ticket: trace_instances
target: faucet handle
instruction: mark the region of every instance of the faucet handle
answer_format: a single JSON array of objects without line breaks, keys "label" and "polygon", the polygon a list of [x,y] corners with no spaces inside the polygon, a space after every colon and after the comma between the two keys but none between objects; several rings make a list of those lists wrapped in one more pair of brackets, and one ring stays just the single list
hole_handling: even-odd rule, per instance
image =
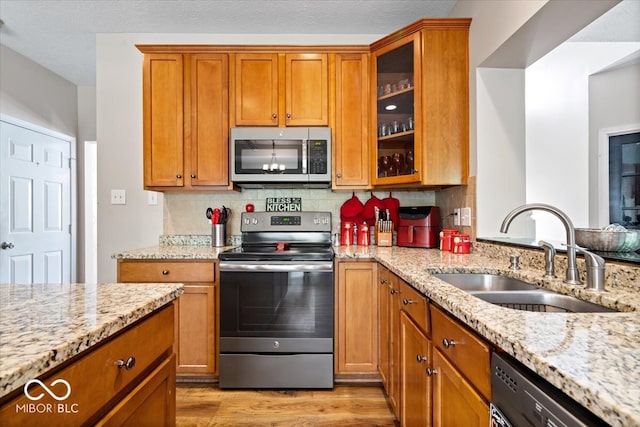
[{"label": "faucet handle", "polygon": [[584,256],[587,269],[587,280],[586,289],[597,291],[604,291],[605,289],[604,275],[605,271],[605,262],[604,258],[585,249],[576,245],[575,247],[576,251]]}]

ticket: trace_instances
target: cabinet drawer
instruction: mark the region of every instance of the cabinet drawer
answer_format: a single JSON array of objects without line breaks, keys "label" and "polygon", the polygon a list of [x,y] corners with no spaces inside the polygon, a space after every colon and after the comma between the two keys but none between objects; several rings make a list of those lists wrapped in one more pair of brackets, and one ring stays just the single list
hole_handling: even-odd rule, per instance
[{"label": "cabinet drawer", "polygon": [[432,339],[435,346],[440,349],[442,354],[449,359],[459,372],[463,374],[488,401],[490,397],[490,346],[465,327],[459,324],[438,308],[431,306],[431,318],[433,325]]},{"label": "cabinet drawer", "polygon": [[428,336],[430,333],[430,328],[428,304],[427,298],[418,291],[403,281],[400,281],[400,289],[401,307]]},{"label": "cabinet drawer", "polygon": [[[173,304],[84,355],[60,371],[40,379],[43,383],[59,396],[69,393],[65,400],[56,400],[39,386],[31,388],[33,396],[43,394],[42,398],[36,402],[30,400],[23,394],[2,407],[0,411],[0,425],[7,426],[41,425],[54,426],[82,425],[88,422],[123,392],[131,388],[135,381],[140,381],[153,365],[162,355],[171,351],[174,334],[173,323],[174,309]],[[135,362],[128,368],[118,366],[118,361],[126,361],[130,358],[135,358]],[[29,404],[38,404],[34,412],[29,410]],[[61,385],[59,380],[65,380],[69,386]]]},{"label": "cabinet drawer", "polygon": [[118,265],[118,282],[156,282],[160,283],[167,282],[215,282],[215,270],[213,261],[203,262],[175,261],[120,261]]}]

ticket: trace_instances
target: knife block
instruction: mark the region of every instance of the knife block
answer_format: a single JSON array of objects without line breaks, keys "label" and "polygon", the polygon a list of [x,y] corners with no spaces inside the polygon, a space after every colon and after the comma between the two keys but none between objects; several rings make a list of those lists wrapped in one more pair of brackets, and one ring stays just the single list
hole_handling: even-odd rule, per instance
[{"label": "knife block", "polygon": [[375,241],[377,246],[392,246],[393,237],[393,233],[391,232],[379,232],[377,228],[376,231],[376,235]]}]

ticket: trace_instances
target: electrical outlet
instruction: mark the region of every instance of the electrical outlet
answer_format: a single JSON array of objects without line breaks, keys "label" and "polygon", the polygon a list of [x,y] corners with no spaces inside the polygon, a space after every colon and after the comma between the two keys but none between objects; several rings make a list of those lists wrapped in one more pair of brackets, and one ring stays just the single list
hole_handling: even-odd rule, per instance
[{"label": "electrical outlet", "polygon": [[158,205],[158,193],[154,191],[147,191],[148,199],[148,205]]},{"label": "electrical outlet", "polygon": [[453,223],[455,226],[459,226],[460,225],[461,215],[461,210],[460,208],[456,208],[455,210],[454,208],[454,218]]},{"label": "electrical outlet", "polygon": [[465,226],[471,226],[471,208],[469,207],[465,207],[460,210],[461,213],[460,218],[460,225]]},{"label": "electrical outlet", "polygon": [[125,205],[126,203],[126,190],[122,189],[112,189],[111,192],[111,204],[114,205]]}]

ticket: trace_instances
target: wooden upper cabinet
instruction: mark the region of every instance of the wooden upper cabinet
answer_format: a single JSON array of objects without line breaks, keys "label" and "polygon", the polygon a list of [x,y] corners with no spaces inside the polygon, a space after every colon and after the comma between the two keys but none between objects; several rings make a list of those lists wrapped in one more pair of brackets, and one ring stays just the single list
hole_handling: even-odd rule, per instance
[{"label": "wooden upper cabinet", "polygon": [[328,126],[328,83],[328,53],[235,53],[234,89],[235,126]]},{"label": "wooden upper cabinet", "polygon": [[144,160],[144,187],[153,187],[182,186],[184,182],[183,143],[184,103],[183,54],[156,54],[144,54],[143,72]]},{"label": "wooden upper cabinet", "polygon": [[299,54],[285,54],[285,72],[285,125],[292,126],[328,126],[328,55],[320,53],[303,53]]},{"label": "wooden upper cabinet", "polygon": [[189,136],[190,148],[190,164],[189,177],[193,186],[225,186],[229,185],[228,150],[228,139],[229,135],[228,118],[228,94],[229,90],[228,77],[228,54],[195,54],[190,56],[190,69],[191,80],[189,86],[191,90],[190,132]]},{"label": "wooden upper cabinet", "polygon": [[235,125],[240,126],[274,126],[278,124],[278,102],[279,98],[278,81],[278,55],[274,53],[236,53],[235,58]]},{"label": "wooden upper cabinet", "polygon": [[346,188],[366,188],[369,184],[370,175],[368,145],[369,101],[368,54],[336,54],[335,59],[335,121],[333,146],[334,160],[334,175],[333,184],[335,189]]},{"label": "wooden upper cabinet", "polygon": [[431,187],[437,187],[466,184],[468,176],[468,148],[469,142],[468,35],[470,19],[464,18],[448,19],[423,19],[372,44],[372,108],[370,129],[374,136],[371,156],[373,186],[399,185]]},{"label": "wooden upper cabinet", "polygon": [[196,190],[211,188],[229,188],[228,164],[228,132],[229,73],[228,55],[224,53],[165,53],[147,52],[142,48],[144,55],[143,76],[144,188],[162,191],[177,188]]}]

